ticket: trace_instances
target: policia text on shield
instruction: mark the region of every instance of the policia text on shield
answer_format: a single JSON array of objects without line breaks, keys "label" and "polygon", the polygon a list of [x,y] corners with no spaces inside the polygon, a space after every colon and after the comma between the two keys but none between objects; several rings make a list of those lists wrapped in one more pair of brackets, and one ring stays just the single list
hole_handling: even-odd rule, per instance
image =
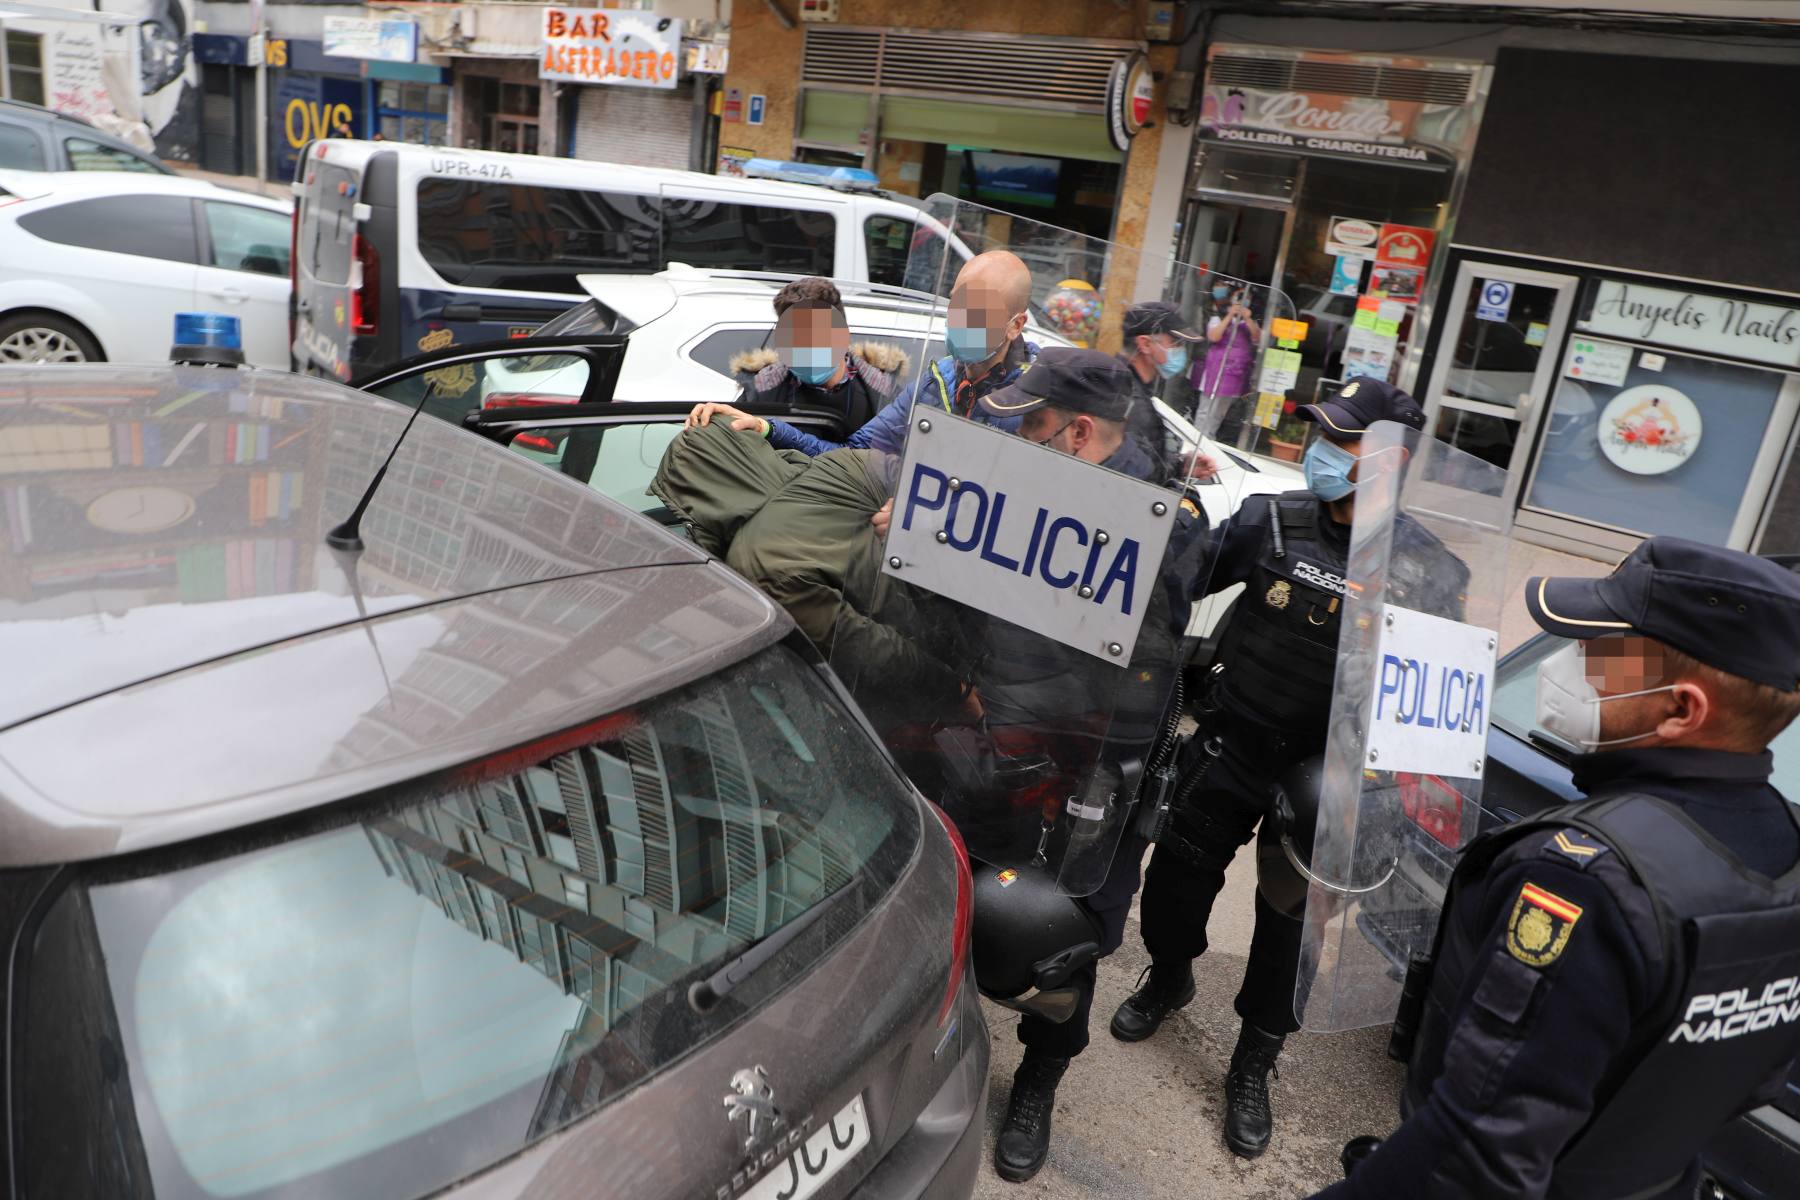
[{"label": "policia text on shield", "polygon": [[1530,1196],[1665,1200],[1695,1195],[1701,1146],[1712,1133],[1778,1090],[1800,1048],[1800,820],[1770,782],[1769,742],[1800,712],[1800,578],[1764,559],[1677,539],[1653,537],[1604,579],[1531,579],[1525,593],[1532,617],[1549,632],[1574,640],[1539,667],[1539,725],[1579,747],[1574,779],[1591,799],[1542,818],[1499,828],[1468,846],[1452,879],[1425,980],[1413,979],[1417,1012],[1403,1012],[1396,1028],[1415,1028],[1400,1128],[1322,1198]]},{"label": "policia text on shield", "polygon": [[[1233,856],[1255,833],[1282,765],[1316,754],[1325,743],[1338,651],[1360,441],[1371,424],[1388,420],[1419,430],[1424,414],[1411,396],[1380,381],[1364,379],[1350,383],[1329,401],[1300,410],[1321,427],[1304,463],[1309,490],[1273,497],[1253,496],[1213,535],[1211,589],[1245,583],[1198,706],[1199,730],[1187,746],[1169,827],[1162,833],[1147,869],[1141,912],[1143,939],[1152,959],[1146,982],[1115,1012],[1111,1032],[1124,1041],[1142,1041],[1195,995],[1191,962],[1207,949],[1206,922]],[[1286,1034],[1298,1028],[1293,997],[1302,926],[1259,895],[1249,960],[1235,1006],[1243,1023],[1226,1082],[1225,1138],[1233,1151],[1248,1158],[1264,1152],[1273,1133],[1267,1081]],[[1395,535],[1418,544],[1413,559],[1431,568],[1420,572],[1418,607],[1456,618],[1467,570],[1422,527],[1404,522]]]}]

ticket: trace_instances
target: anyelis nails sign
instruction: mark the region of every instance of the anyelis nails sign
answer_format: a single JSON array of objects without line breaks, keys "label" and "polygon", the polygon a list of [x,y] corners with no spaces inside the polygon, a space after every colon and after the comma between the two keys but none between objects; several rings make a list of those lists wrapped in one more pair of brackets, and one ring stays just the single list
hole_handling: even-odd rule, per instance
[{"label": "anyelis nails sign", "polygon": [[1618,280],[1600,280],[1594,287],[1588,312],[1578,322],[1580,329],[1599,335],[1626,338],[1785,367],[1800,367],[1800,309],[1702,293],[1650,287]]}]

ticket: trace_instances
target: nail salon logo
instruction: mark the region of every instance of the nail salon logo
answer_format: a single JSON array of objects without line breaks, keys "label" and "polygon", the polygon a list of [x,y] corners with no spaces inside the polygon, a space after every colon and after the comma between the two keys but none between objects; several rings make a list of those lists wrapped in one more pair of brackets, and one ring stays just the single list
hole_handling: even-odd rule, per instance
[{"label": "nail salon logo", "polygon": [[1643,385],[1622,390],[1603,410],[1599,424],[1599,437],[1602,451],[1613,464],[1630,473],[1641,475],[1663,474],[1681,466],[1699,447],[1703,423],[1697,406],[1685,394],[1663,385]]}]

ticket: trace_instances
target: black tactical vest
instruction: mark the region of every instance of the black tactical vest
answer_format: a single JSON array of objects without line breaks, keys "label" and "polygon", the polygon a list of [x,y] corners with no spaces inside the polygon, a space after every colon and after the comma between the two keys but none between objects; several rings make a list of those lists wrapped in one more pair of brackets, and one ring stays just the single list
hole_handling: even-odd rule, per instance
[{"label": "black tactical vest", "polygon": [[1232,612],[1216,658],[1221,665],[1224,709],[1282,729],[1303,741],[1323,741],[1337,664],[1337,644],[1344,602],[1346,555],[1322,538],[1323,505],[1311,492],[1292,492],[1267,500],[1264,520],[1268,525],[1260,558]]},{"label": "black tactical vest", "polygon": [[[1473,846],[1457,869],[1458,878],[1485,871],[1502,849],[1531,834],[1566,827],[1584,829],[1610,846],[1644,891],[1663,946],[1645,948],[1652,963],[1664,963],[1662,998],[1619,1058],[1614,1074],[1598,1087],[1593,1117],[1557,1159],[1548,1195],[1559,1200],[1618,1200],[1661,1195],[1679,1183],[1711,1135],[1733,1118],[1774,1071],[1800,1053],[1800,865],[1774,881],[1752,872],[1675,806],[1645,795],[1628,794],[1580,804],[1492,833]],[[1408,1109],[1423,1103],[1440,1065],[1444,1046],[1443,989],[1458,986],[1464,972],[1444,967],[1468,960],[1471,948],[1440,945],[1433,997],[1407,1084]]]}]

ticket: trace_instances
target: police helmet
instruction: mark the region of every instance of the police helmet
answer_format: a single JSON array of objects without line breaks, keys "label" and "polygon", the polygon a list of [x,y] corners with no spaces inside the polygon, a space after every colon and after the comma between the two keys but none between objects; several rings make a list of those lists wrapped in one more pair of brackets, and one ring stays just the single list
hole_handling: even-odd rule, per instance
[{"label": "police helmet", "polygon": [[1323,755],[1316,755],[1295,763],[1277,780],[1271,792],[1268,809],[1259,832],[1257,851],[1257,885],[1266,903],[1285,915],[1298,920],[1304,915],[1309,884],[1314,835],[1323,780]]},{"label": "police helmet", "polygon": [[1071,975],[1098,957],[1102,933],[1098,920],[1079,899],[1058,893],[1052,873],[1039,866],[1003,867],[975,861],[972,943],[976,982],[982,994],[1007,1006],[1064,1021],[1072,1013],[1079,990],[1070,984]]}]

